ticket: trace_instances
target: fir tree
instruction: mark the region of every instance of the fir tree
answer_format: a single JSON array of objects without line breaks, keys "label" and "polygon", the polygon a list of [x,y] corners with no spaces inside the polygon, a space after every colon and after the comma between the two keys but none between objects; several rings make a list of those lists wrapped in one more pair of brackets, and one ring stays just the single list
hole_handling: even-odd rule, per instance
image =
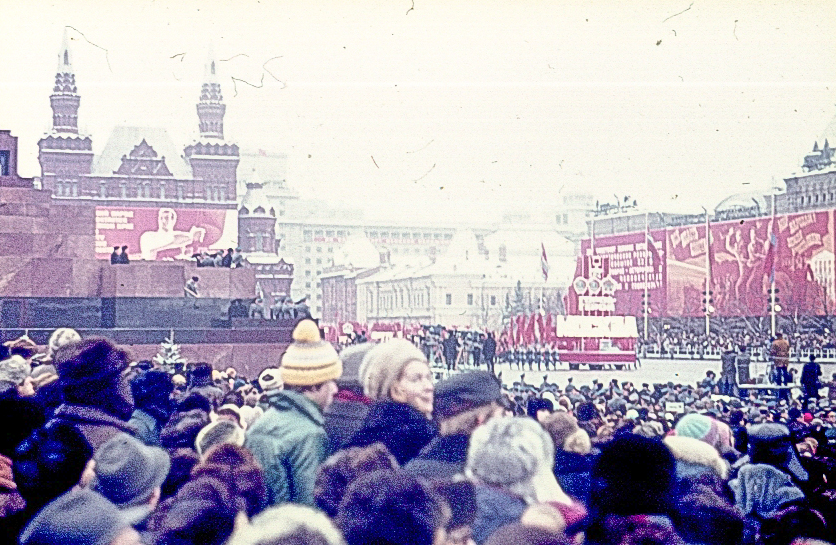
[{"label": "fir tree", "polygon": [[161,343],[158,354],[154,356],[153,361],[164,370],[171,374],[182,374],[186,364],[186,360],[182,356],[180,352],[180,345],[173,343],[173,334]]}]

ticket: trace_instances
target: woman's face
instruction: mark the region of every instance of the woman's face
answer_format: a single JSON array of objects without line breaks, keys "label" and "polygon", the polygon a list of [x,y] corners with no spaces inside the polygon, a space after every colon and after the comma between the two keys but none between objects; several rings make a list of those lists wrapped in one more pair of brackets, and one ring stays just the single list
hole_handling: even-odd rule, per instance
[{"label": "woman's face", "polygon": [[391,386],[390,397],[394,401],[408,404],[420,412],[431,418],[433,407],[433,393],[434,389],[430,367],[425,363],[418,360],[413,360],[404,367],[398,380]]}]

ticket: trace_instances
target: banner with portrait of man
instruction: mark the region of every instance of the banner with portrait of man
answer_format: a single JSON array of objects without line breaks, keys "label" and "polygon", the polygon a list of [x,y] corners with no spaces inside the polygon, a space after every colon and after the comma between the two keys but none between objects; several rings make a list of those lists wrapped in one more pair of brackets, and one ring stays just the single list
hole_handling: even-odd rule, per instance
[{"label": "banner with portrait of man", "polygon": [[233,210],[208,210],[165,207],[153,208],[96,207],[96,258],[106,259],[115,247],[127,246],[131,260],[188,260],[198,252],[224,250],[237,247],[237,213]]}]

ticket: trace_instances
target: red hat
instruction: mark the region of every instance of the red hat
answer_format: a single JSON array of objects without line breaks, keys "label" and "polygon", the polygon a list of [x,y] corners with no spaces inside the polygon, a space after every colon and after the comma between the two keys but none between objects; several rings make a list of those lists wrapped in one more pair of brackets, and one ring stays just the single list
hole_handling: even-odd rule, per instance
[{"label": "red hat", "polygon": [[813,416],[812,414],[808,412],[803,414],[803,420],[805,423],[809,423],[813,420]]}]

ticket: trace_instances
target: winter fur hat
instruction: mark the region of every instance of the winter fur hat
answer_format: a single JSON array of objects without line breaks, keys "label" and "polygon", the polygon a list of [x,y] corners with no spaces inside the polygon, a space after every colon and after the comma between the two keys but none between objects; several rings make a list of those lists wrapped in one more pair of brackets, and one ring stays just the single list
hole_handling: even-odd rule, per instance
[{"label": "winter fur hat", "polygon": [[103,386],[108,387],[114,385],[121,372],[128,367],[129,358],[126,352],[118,348],[109,341],[104,339],[88,339],[66,345],[59,349],[55,356],[55,365],[58,371],[59,380],[65,395],[70,395],[70,403],[76,397],[84,397],[87,392],[100,390]]},{"label": "winter fur hat", "polygon": [[218,420],[203,427],[197,435],[195,441],[195,446],[198,454],[202,455],[215,445],[227,443],[239,446],[243,446],[245,438],[245,434],[243,429],[235,423],[228,420]]},{"label": "winter fur hat", "polygon": [[341,360],[331,344],[321,338],[320,332],[316,324],[311,320],[303,320],[298,323],[293,332],[293,341],[288,347],[282,357],[280,370],[283,383],[289,386],[313,386],[340,378],[343,372]]},{"label": "winter fur hat", "polygon": [[175,413],[161,431],[160,435],[160,439],[162,446],[169,449],[180,448],[184,448],[195,449],[195,441],[198,434],[210,421],[208,413],[199,409],[196,409],[185,412],[181,412]]},{"label": "winter fur hat", "polygon": [[669,436],[664,439],[664,442],[674,456],[678,463],[702,466],[709,468],[719,477],[725,480],[728,476],[728,463],[721,457],[716,449],[708,444],[693,438],[681,436]]},{"label": "winter fur hat", "polygon": [[13,355],[7,359],[0,361],[0,382],[7,382],[12,383],[16,386],[20,386],[31,373],[31,365],[21,355]]},{"label": "winter fur hat", "polygon": [[666,446],[660,441],[626,433],[614,438],[603,446],[601,453],[594,465],[591,474],[591,488],[590,509],[594,516],[616,515],[625,516],[640,514],[670,514],[675,497],[674,490],[676,479],[674,456]]},{"label": "winter fur hat", "polygon": [[58,328],[51,334],[47,343],[47,347],[46,358],[51,361],[56,351],[60,348],[70,343],[80,341],[82,336],[75,330],[70,328]]},{"label": "winter fur hat", "polygon": [[360,377],[360,370],[363,360],[368,352],[377,345],[373,343],[365,342],[347,347],[340,352],[339,356],[343,363],[343,375],[337,382],[339,388],[357,388],[362,389]]},{"label": "winter fur hat", "polygon": [[537,422],[529,418],[501,417],[492,419],[475,430],[471,436],[466,460],[465,473],[470,476],[487,485],[504,487],[524,497],[529,497],[533,480],[545,470],[551,471],[554,463],[554,446],[551,438]]},{"label": "winter fur hat", "polygon": [[315,543],[325,545],[344,545],[344,539],[330,518],[323,513],[307,506],[287,503],[277,507],[272,507],[255,516],[248,524],[237,525],[236,529],[227,545],[258,545],[262,543]]},{"label": "winter fur hat", "polygon": [[360,379],[366,396],[374,400],[389,399],[391,389],[393,384],[399,380],[404,369],[410,362],[417,361],[427,363],[427,359],[417,347],[407,340],[395,338],[386,342],[375,345],[364,357],[360,368]]},{"label": "winter fur hat", "polygon": [[566,440],[580,429],[577,423],[577,419],[571,414],[564,412],[557,412],[549,415],[543,420],[542,424],[553,440],[555,448],[559,450],[563,449]]},{"label": "winter fur hat", "polygon": [[793,484],[789,475],[769,465],[763,464],[747,464],[740,468],[737,478],[730,481],[729,485],[734,493],[736,506],[746,515],[755,514],[763,518],[769,518],[776,514],[785,504],[803,499],[805,494]]}]

